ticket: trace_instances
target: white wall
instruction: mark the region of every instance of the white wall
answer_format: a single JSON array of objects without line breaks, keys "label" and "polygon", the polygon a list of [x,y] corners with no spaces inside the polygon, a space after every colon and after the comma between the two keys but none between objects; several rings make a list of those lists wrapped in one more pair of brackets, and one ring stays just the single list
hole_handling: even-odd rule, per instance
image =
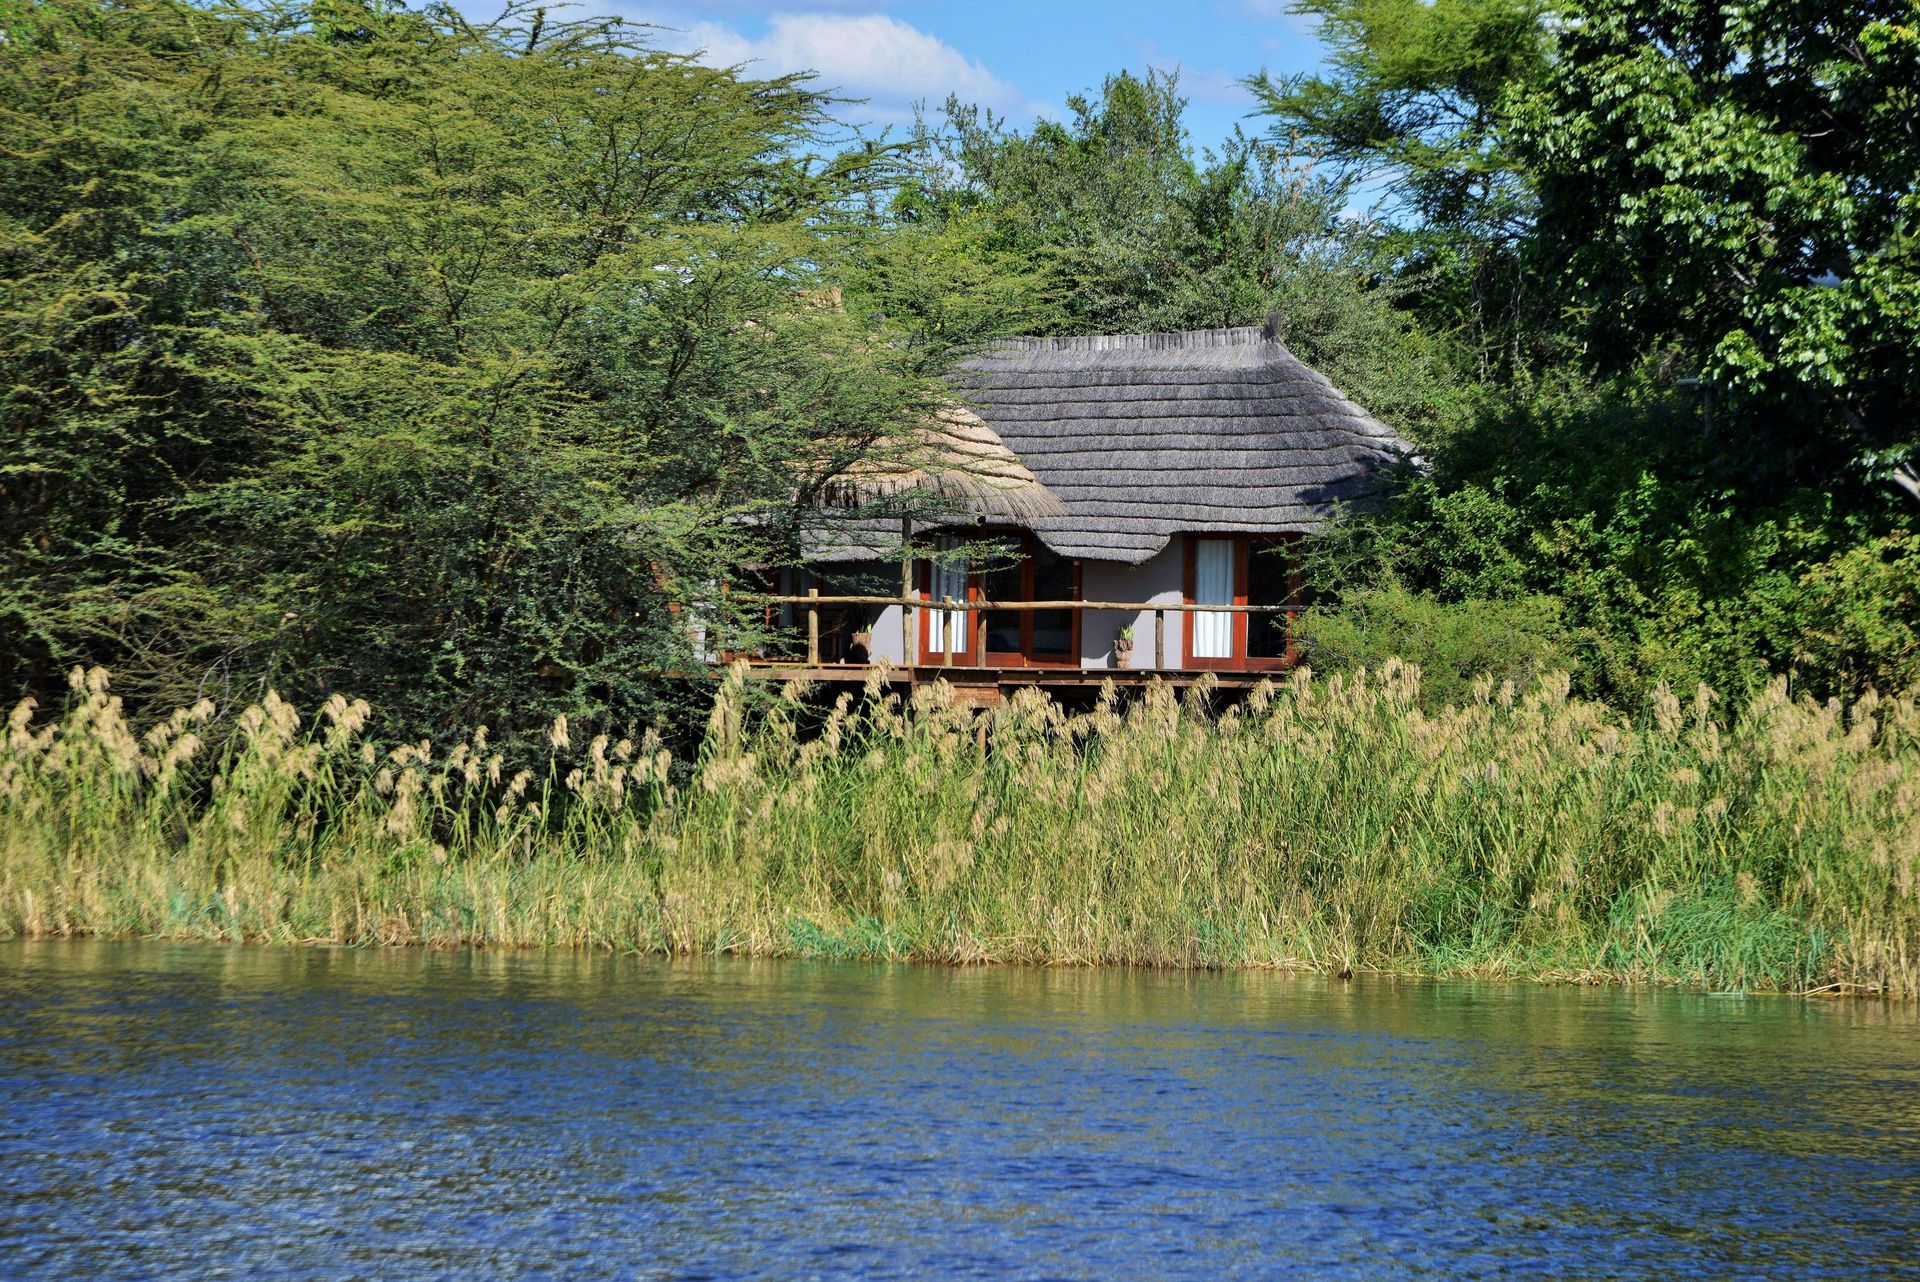
[{"label": "white wall", "polygon": [[[903,663],[901,620],[903,607],[895,605],[882,607],[872,626],[872,641],[870,653],[874,659],[884,659],[896,665]],[[917,628],[917,619],[911,619],[911,625]]]},{"label": "white wall", "polygon": [[[1175,535],[1158,555],[1137,566],[1094,560],[1082,561],[1082,598],[1096,600],[1181,604],[1184,586],[1184,535]],[[1120,627],[1131,621],[1134,629],[1134,644],[1129,667],[1137,669],[1154,668],[1154,612],[1144,610],[1136,615],[1115,611],[1089,611],[1083,616],[1081,649],[1083,668],[1113,667],[1111,649]],[[1183,614],[1164,613],[1165,639],[1164,667],[1182,666]]]}]

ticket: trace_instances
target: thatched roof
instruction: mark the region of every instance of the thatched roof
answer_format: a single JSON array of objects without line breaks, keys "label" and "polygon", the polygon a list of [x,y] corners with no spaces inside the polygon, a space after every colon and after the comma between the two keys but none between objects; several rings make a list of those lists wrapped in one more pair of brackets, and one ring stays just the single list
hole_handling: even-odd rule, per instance
[{"label": "thatched roof", "polygon": [[1064,517],[1065,508],[977,414],[956,402],[936,410],[901,447],[876,453],[838,474],[823,488],[824,501],[841,507],[871,507],[900,496],[910,501],[906,505],[926,515],[1027,524],[1039,519]]},{"label": "thatched roof", "polygon": [[1138,563],[1156,554],[1175,532],[1309,532],[1323,525],[1336,503],[1363,498],[1373,489],[1379,470],[1411,452],[1405,443],[1288,351],[1270,325],[1164,334],[1009,340],[995,345],[963,366],[956,380],[987,423],[1065,508],[1064,514],[1025,521],[1051,549],[1065,556]]}]

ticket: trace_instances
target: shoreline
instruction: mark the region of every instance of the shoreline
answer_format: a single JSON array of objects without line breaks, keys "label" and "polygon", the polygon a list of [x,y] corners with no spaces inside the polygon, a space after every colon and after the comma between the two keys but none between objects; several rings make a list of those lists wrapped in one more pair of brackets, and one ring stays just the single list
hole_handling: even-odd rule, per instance
[{"label": "shoreline", "polygon": [[1550,988],[1604,988],[1627,992],[1656,992],[1705,996],[1768,997],[1801,1000],[1876,1000],[1889,1005],[1920,1006],[1920,994],[1899,994],[1841,981],[1801,990],[1764,987],[1722,990],[1686,977],[1563,969],[1439,971],[1368,963],[1341,970],[1296,959],[1173,962],[1031,957],[963,959],[933,954],[738,950],[685,952],[597,943],[504,943],[464,940],[393,940],[275,939],[262,935],[243,937],[184,932],[158,934],[66,932],[0,934],[0,944],[56,942],[182,944],[214,948],[454,954],[458,953],[595,955],[663,961],[758,961],[920,966],[951,969],[998,968],[1028,970],[1119,971],[1164,974],[1229,974],[1262,973],[1307,976],[1343,983],[1365,979],[1442,983],[1487,983]]}]

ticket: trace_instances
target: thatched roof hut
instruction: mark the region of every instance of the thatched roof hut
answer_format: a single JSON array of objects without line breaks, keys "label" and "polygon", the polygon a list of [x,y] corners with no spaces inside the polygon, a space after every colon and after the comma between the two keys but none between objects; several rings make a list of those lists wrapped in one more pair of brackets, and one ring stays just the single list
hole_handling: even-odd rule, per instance
[{"label": "thatched roof hut", "polygon": [[964,364],[957,382],[988,424],[1066,509],[1025,523],[1060,555],[1139,564],[1156,554],[1176,532],[1231,533],[1311,532],[1323,525],[1336,504],[1366,497],[1382,468],[1411,453],[1407,445],[1290,352],[1269,325],[1160,334],[1008,340]]}]

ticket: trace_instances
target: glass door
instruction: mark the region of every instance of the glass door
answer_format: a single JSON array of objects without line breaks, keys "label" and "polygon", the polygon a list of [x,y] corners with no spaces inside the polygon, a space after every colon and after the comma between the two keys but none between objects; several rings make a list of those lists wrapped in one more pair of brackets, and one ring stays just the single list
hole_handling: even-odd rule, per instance
[{"label": "glass door", "polygon": [[[1250,540],[1245,594],[1248,605],[1271,606],[1296,604],[1297,568],[1293,541],[1284,539]],[[1269,666],[1291,658],[1288,615],[1283,612],[1248,614],[1245,627],[1246,653],[1249,660],[1264,660],[1270,662],[1250,666]]]},{"label": "glass door", "polygon": [[[984,647],[989,665],[1018,666],[1022,660],[1022,630],[1025,625],[1025,611],[985,611],[981,625],[985,629]],[[1025,583],[1026,558],[1018,552],[995,555],[992,563],[979,574],[980,591],[985,600],[995,602],[1012,602],[1026,600]]]},{"label": "glass door", "polygon": [[[1039,663],[1072,663],[1077,655],[1075,628],[1077,611],[1063,610],[1029,611],[1027,658]],[[1075,562],[1057,554],[1036,539],[1032,551],[1027,599],[1031,601],[1063,601],[1079,599]]]},{"label": "glass door", "polygon": [[[977,554],[973,559],[958,554],[964,544],[960,536],[942,536],[935,545],[937,554],[923,564],[921,580],[928,606],[922,610],[922,662],[970,664],[983,661],[988,667],[1070,666],[1077,662],[1078,620],[1075,609],[1037,610],[1011,608],[969,612],[935,608],[943,599],[1003,604],[1079,600],[1079,563],[1059,556],[1024,531],[1007,534],[984,530],[975,540]],[[980,550],[979,537],[993,539],[992,550]]]},{"label": "glass door", "polygon": [[[1070,609],[1038,610],[987,610],[983,616],[985,660],[989,665],[1019,667],[1073,665],[1076,654],[1076,612]],[[978,597],[994,602],[1071,601],[1079,598],[1077,563],[1054,553],[1036,538],[1020,534],[1011,555],[999,557],[976,575]]]}]

